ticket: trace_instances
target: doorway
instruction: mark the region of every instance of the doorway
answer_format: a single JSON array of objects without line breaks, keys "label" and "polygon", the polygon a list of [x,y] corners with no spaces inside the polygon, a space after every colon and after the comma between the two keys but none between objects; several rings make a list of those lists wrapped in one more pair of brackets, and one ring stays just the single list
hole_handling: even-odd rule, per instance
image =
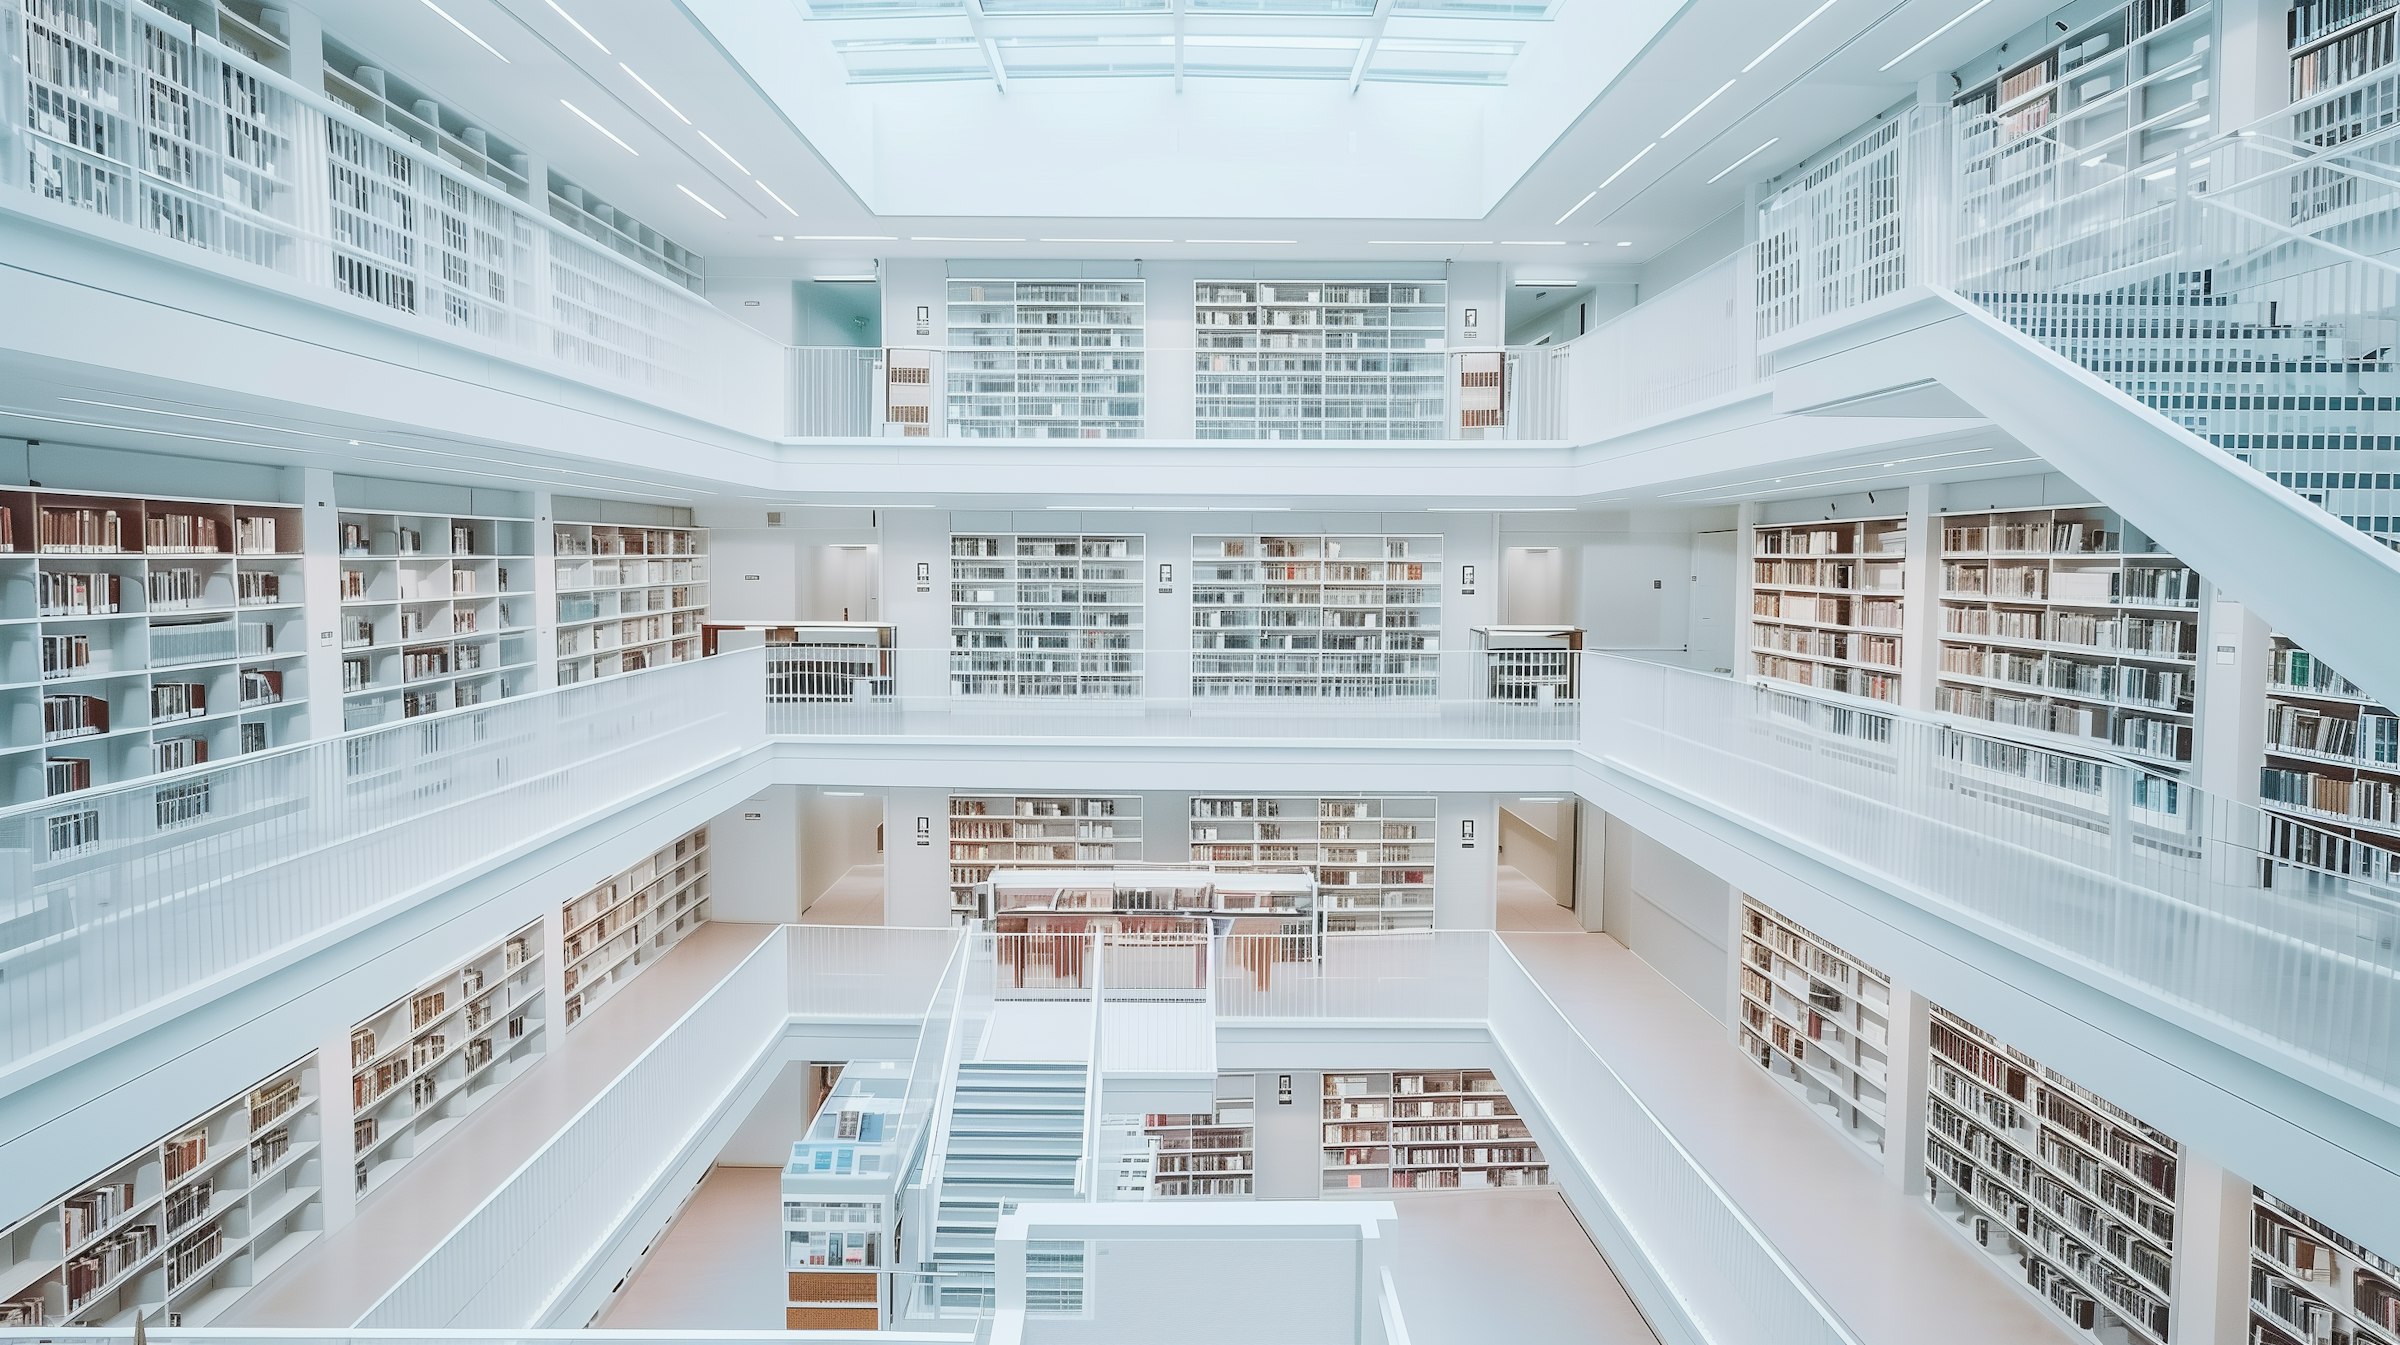
[{"label": "doorway", "polygon": [[800,620],[814,622],[874,622],[880,620],[880,545],[867,543],[816,544],[808,547],[800,589]]},{"label": "doorway", "polygon": [[1582,928],[1578,920],[1577,845],[1579,813],[1574,796],[1529,796],[1500,799],[1498,818],[1499,843],[1495,925],[1502,931],[1571,932]]},{"label": "doorway", "polygon": [[1567,565],[1567,549],[1555,546],[1513,546],[1502,550],[1500,624],[1522,626],[1573,625],[1574,600]]},{"label": "doorway", "polygon": [[1735,530],[1716,530],[1697,533],[1693,539],[1688,647],[1689,667],[1730,674],[1735,660],[1736,599],[1738,534]]}]

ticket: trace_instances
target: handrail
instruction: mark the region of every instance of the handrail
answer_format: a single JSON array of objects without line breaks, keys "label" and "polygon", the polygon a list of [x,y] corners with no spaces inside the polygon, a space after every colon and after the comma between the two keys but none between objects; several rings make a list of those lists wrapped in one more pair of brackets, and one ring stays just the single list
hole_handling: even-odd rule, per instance
[{"label": "handrail", "polygon": [[1088,1042],[1089,1058],[1081,1156],[1078,1161],[1078,1185],[1086,1202],[1097,1202],[1100,1198],[1098,1141],[1104,1061],[1105,975],[1105,935],[1096,928],[1088,936],[1087,964],[1090,968],[1092,1018]]}]

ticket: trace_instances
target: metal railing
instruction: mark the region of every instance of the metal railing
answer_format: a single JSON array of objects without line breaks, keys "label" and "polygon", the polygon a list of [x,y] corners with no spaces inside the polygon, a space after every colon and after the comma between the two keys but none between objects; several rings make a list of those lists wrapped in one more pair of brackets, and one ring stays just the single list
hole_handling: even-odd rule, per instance
[{"label": "metal railing", "polygon": [[773,932],[514,1172],[500,1182],[470,1216],[412,1268],[361,1317],[360,1326],[405,1329],[475,1326],[494,1328],[543,1320],[700,1134],[732,1100],[751,1071],[774,1054],[788,1022],[790,955],[781,930]]},{"label": "metal railing", "polygon": [[[769,649],[768,718],[771,732],[786,736],[988,737],[1353,740],[1404,736],[1439,741],[1571,741],[1577,736],[1582,707],[1577,671],[1565,650],[1087,649],[925,648],[844,653],[787,648]],[[1204,609],[1225,624],[1210,628],[1228,640],[1295,639],[1297,633],[1235,625],[1253,609],[1232,603]],[[1360,627],[1307,632],[1308,639],[1374,642],[1427,637],[1397,628]]]},{"label": "metal railing", "polygon": [[874,437],[883,433],[885,356],[880,348],[826,347],[792,347],[786,349],[786,401],[785,434],[796,437]]},{"label": "metal railing", "polygon": [[802,925],[791,927],[792,1013],[798,1017],[830,1017],[852,1020],[869,1017],[917,1018],[927,1012],[927,1003],[950,979],[950,965],[956,960],[964,932],[955,927],[926,928]]},{"label": "metal railing", "polygon": [[661,784],[754,749],[763,731],[756,653],[655,669],[359,731],[0,811],[0,1068],[344,929],[349,924],[656,791]]},{"label": "metal railing", "polygon": [[1567,361],[1563,381],[1567,403],[1562,437],[1587,443],[1624,432],[1651,421],[1760,386],[1764,379],[1748,287],[1749,260],[1737,255],[1713,265],[1554,350]]},{"label": "metal railing", "polygon": [[0,125],[0,206],[102,217],[150,238],[225,260],[227,274],[249,279],[257,268],[285,278],[293,292],[754,432],[775,432],[780,347],[667,276],[624,255],[639,246],[591,222],[580,228],[497,185],[136,0],[88,0],[74,21],[43,18],[43,40],[28,45],[26,0],[0,0],[0,43]]},{"label": "metal railing", "polygon": [[1480,1021],[1488,1015],[1489,935],[1479,931],[1412,931],[1388,933],[1335,933],[1320,935],[1230,935],[1222,940],[1212,989],[1218,1016],[1227,1019],[1392,1019],[1430,1021]]},{"label": "metal railing", "polygon": [[1651,664],[1600,658],[1589,670],[1593,696],[1613,712],[1593,722],[1584,750],[1598,759],[1904,893],[1964,923],[2007,933],[2082,979],[2170,1005],[2219,1031],[2351,1083],[2400,1097],[2400,891],[2360,847],[2310,841],[2305,825],[2100,755],[2044,751],[1948,722],[1849,706]]}]

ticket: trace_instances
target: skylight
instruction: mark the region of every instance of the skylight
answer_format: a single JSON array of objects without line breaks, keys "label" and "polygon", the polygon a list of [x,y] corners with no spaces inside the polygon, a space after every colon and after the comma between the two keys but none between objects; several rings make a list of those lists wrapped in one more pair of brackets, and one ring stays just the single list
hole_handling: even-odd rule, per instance
[{"label": "skylight", "polygon": [[1227,78],[1502,85],[1537,23],[1550,19],[1560,0],[1390,0],[1379,7],[1378,0],[795,0],[808,20],[823,22],[853,84],[1059,78]]}]

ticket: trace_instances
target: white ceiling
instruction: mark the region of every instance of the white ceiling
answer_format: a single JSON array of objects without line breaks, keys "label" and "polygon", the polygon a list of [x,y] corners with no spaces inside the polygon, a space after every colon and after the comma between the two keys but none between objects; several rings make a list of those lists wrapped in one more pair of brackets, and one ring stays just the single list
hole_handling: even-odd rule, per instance
[{"label": "white ceiling", "polygon": [[[796,0],[444,0],[439,14],[427,0],[316,0],[327,30],[705,256],[729,260],[789,257],[796,272],[818,257],[905,256],[1502,259],[1569,274],[1597,265],[1644,262],[1741,202],[1744,186],[1780,171],[1911,94],[1921,78],[1940,74],[2042,17],[2031,0],[1781,0],[1563,0],[1549,29],[1598,32],[1629,2],[1678,12],[1635,50],[1592,51],[1584,39],[1531,42],[1516,58],[1507,88],[1311,85],[1289,80],[1125,80],[1019,80],[1010,85],[852,86],[831,47],[727,51],[693,13],[731,6],[798,24]],[[1561,130],[1530,117],[1472,127],[1489,152],[1442,157],[1437,180],[1346,192],[1348,215],[1294,209],[1299,194],[1269,198],[1226,189],[1210,196],[1211,209],[1152,214],[1147,191],[1111,193],[1112,181],[1201,182],[1227,159],[1201,112],[1245,92],[1280,110],[1280,136],[1333,181],[1379,112],[1511,96],[1520,85],[1578,105]],[[1143,125],[1143,134],[1087,128],[1080,143],[1112,147],[1097,159],[1009,125],[1013,117]],[[979,177],[932,170],[956,144],[1011,144],[1034,165],[990,163]],[[923,98],[920,116],[878,117],[848,97],[861,91]],[[835,112],[807,134],[785,105],[797,87]],[[867,204],[886,190],[906,196],[909,213],[877,213]],[[986,189],[1014,174],[1014,214]],[[773,71],[777,87],[765,92],[749,65]],[[1127,97],[1144,105],[1139,118],[1119,115]],[[1073,208],[1022,213],[1061,200]],[[1329,113],[1327,96],[1355,104]]]}]

